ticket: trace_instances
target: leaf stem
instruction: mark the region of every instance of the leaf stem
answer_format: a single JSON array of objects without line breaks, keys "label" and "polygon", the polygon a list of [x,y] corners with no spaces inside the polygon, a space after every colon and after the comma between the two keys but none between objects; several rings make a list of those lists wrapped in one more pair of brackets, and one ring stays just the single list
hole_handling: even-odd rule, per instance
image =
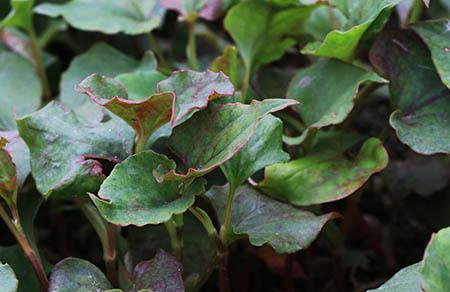
[{"label": "leaf stem", "polygon": [[14,236],[21,247],[25,255],[31,263],[40,283],[41,288],[44,292],[48,290],[48,281],[47,276],[44,270],[39,256],[31,246],[23,231],[20,221],[19,213],[15,204],[11,204],[9,207],[11,211],[12,220],[5,209],[0,205],[0,215]]},{"label": "leaf stem", "polygon": [[43,62],[41,49],[37,38],[34,29],[30,29],[29,34],[31,42],[31,47],[36,65],[37,72],[42,84],[44,97],[49,98],[51,97],[51,92],[48,80]]},{"label": "leaf stem", "polygon": [[236,191],[236,188],[230,184],[229,185],[229,191],[228,195],[226,208],[224,217],[224,221],[222,226],[220,230],[220,238],[222,243],[226,246],[228,246],[230,242],[229,241],[229,237],[232,214],[232,211],[233,203]]},{"label": "leaf stem", "polygon": [[167,63],[161,48],[151,32],[150,32],[146,34],[152,48],[158,59],[161,66],[165,68],[167,65]]},{"label": "leaf stem", "polygon": [[175,221],[180,221],[179,218],[174,218],[177,216],[182,216],[182,214],[178,215],[174,215],[173,218],[165,222],[165,225],[169,235],[171,243],[172,248],[175,256],[179,262],[182,262],[183,256],[183,246],[182,227],[182,223],[178,222],[178,223]]},{"label": "leaf stem", "polygon": [[134,154],[136,154],[145,150],[145,147],[148,139],[144,139],[143,136],[144,135],[137,135],[133,151],[134,151]]},{"label": "leaf stem", "polygon": [[246,65],[244,71],[245,69],[244,74],[242,82],[241,96],[241,100],[243,103],[247,103],[248,101],[247,96],[250,83],[251,75],[251,67]]},{"label": "leaf stem", "polygon": [[199,66],[197,58],[197,54],[195,28],[195,19],[194,19],[187,22],[188,28],[188,45],[186,51],[188,61],[189,65],[192,69],[197,71],[199,70]]},{"label": "leaf stem", "polygon": [[98,236],[102,246],[103,253],[103,257],[105,264],[107,275],[109,279],[113,284],[117,282],[117,278],[116,263],[117,259],[115,246],[116,242],[117,228],[113,225],[106,222],[100,215],[95,207],[88,201],[84,202],[80,200],[76,200],[77,204],[92,226],[96,232]]}]

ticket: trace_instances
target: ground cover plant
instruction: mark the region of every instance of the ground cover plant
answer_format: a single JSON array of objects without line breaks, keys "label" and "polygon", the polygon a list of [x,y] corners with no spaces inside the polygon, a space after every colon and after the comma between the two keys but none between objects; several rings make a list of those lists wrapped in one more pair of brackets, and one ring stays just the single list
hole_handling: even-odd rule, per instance
[{"label": "ground cover plant", "polygon": [[450,292],[450,83],[450,2],[446,0],[169,0],[4,0],[0,1],[0,292],[71,291],[345,291]]}]

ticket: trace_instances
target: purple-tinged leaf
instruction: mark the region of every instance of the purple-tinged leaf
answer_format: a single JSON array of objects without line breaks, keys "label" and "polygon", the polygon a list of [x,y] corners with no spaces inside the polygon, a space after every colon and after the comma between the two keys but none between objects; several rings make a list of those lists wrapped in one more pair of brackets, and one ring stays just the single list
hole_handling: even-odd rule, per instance
[{"label": "purple-tinged leaf", "polygon": [[17,131],[8,131],[4,132],[0,131],[0,138],[5,138],[8,142],[4,148],[11,156],[12,160],[16,167],[17,186],[20,188],[23,184],[28,176],[30,172],[30,154],[29,150],[27,146]]},{"label": "purple-tinged leaf", "polygon": [[12,204],[16,203],[17,193],[16,167],[10,154],[6,149],[6,145],[8,141],[4,138],[0,136],[0,195],[8,204]]},{"label": "purple-tinged leaf", "polygon": [[222,11],[223,0],[162,0],[161,5],[167,9],[176,10],[180,15],[179,19],[181,20],[199,17],[209,21],[217,19],[220,15]]},{"label": "purple-tinged leaf", "polygon": [[201,72],[197,72],[189,70],[183,70],[173,73],[168,79],[161,81],[158,85],[158,92],[175,92],[175,100],[172,111],[171,126],[176,127],[190,118],[194,113],[207,107],[209,101],[213,100],[222,96],[230,96],[234,95],[234,87],[227,76],[220,72],[218,74],[211,71]]},{"label": "purple-tinged leaf", "polygon": [[133,291],[138,291],[142,289],[148,289],[153,292],[184,292],[184,287],[182,275],[182,267],[175,257],[161,249],[160,249],[152,260],[141,262],[134,268],[134,280]]},{"label": "purple-tinged leaf", "polygon": [[229,103],[221,104],[211,103],[208,108],[200,112],[181,126],[175,128],[172,135],[169,140],[169,144],[174,153],[181,159],[187,170],[185,173],[178,173],[174,168],[173,170],[161,168],[155,173],[159,180],[172,179],[179,177],[187,178],[201,176],[209,172],[218,167],[230,159],[241,149],[246,145],[254,133],[258,125],[265,116],[273,112],[279,111],[297,103],[296,101],[287,99],[267,99],[262,101],[253,101],[249,105],[238,103]]},{"label": "purple-tinged leaf", "polygon": [[174,98],[174,94],[170,92],[163,92],[151,96],[144,100],[138,101],[126,99],[128,96],[126,88],[118,81],[98,74],[93,74],[81,82],[77,87],[77,91],[87,94],[94,102],[107,109],[122,119],[133,128],[136,134],[136,150],[143,150],[146,143],[150,136],[159,128],[165,124],[170,120]]}]

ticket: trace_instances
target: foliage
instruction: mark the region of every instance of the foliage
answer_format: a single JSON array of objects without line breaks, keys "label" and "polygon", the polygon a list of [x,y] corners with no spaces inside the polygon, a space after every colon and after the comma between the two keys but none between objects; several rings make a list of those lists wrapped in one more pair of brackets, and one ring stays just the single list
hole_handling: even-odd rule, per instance
[{"label": "foliage", "polygon": [[[450,228],[450,219],[436,211],[448,209],[450,167],[450,4],[447,0],[200,0],[78,0],[56,1],[11,0],[0,3],[0,213],[0,286],[2,291],[142,291],[162,292],[195,291],[326,291],[450,291]],[[421,231],[414,254],[405,260],[393,247],[395,235],[388,221]],[[409,201],[431,202],[431,209],[417,211]],[[417,212],[427,219],[418,224]],[[395,275],[382,285],[389,273]]]}]

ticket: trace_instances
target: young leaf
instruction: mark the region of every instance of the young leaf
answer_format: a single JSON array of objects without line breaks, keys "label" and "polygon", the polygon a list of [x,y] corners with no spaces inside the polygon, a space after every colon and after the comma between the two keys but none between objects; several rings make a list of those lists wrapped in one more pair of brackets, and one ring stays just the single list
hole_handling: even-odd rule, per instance
[{"label": "young leaf", "polygon": [[60,4],[46,3],[39,5],[35,8],[35,12],[41,14],[51,17],[57,17],[62,16],[69,24],[78,29],[89,31],[97,31],[109,34],[123,33],[133,35],[147,33],[160,26],[165,10],[160,6],[159,1],[114,0],[73,0]]},{"label": "young leaf", "polygon": [[114,78],[119,81],[126,87],[128,94],[128,98],[132,100],[143,100],[156,93],[157,85],[158,83],[166,78],[166,76],[159,72],[155,70],[148,71],[140,71],[128,73],[124,73],[119,75]]},{"label": "young leaf", "polygon": [[95,102],[99,105],[107,109],[122,119],[133,128],[136,134],[136,151],[143,150],[148,139],[158,128],[169,122],[172,111],[172,105],[175,98],[173,93],[169,92],[164,92],[153,95],[142,101],[127,100],[128,95],[126,89],[119,81],[97,74],[93,74],[82,81],[77,87],[77,91],[85,93]]},{"label": "young leaf", "polygon": [[56,292],[91,291],[102,291],[112,289],[112,286],[101,270],[91,263],[85,260],[76,258],[69,257],[61,261],[55,265],[52,271],[49,283],[49,291]]},{"label": "young leaf", "polygon": [[423,282],[423,289],[428,292],[450,291],[450,254],[447,252],[450,248],[450,228],[444,228],[437,233],[432,235],[432,237],[426,248],[423,260],[423,267],[421,271]]},{"label": "young leaf", "polygon": [[16,168],[11,155],[5,147],[8,141],[4,138],[0,136],[0,196],[9,204],[15,204],[17,197],[17,189]]},{"label": "young leaf", "polygon": [[134,268],[134,290],[138,291],[142,289],[148,289],[151,291],[176,292],[184,291],[184,287],[182,275],[182,267],[175,257],[161,249],[160,249],[152,260],[141,262]]},{"label": "young leaf", "polygon": [[312,11],[313,7],[300,7],[288,8],[278,11],[267,4],[256,1],[240,2],[229,10],[224,21],[225,27],[235,41],[246,66],[250,72],[257,65],[269,63],[280,59],[286,51],[293,46],[296,42],[293,36],[299,35],[303,23]]},{"label": "young leaf", "polygon": [[378,17],[383,17],[387,20],[386,16],[391,8],[398,4],[401,0],[383,0],[373,1],[357,0],[349,6],[345,1],[332,1],[348,18],[344,25],[339,29],[329,32],[323,40],[309,43],[303,48],[302,53],[325,57],[331,57],[347,61],[352,59],[359,43],[364,34],[372,25],[378,21]]},{"label": "young leaf", "polygon": [[256,128],[255,132],[250,139],[247,145],[237,152],[235,156],[221,166],[221,168],[227,178],[230,185],[235,189],[257,171],[269,165],[289,160],[289,155],[282,150],[282,136],[283,124],[279,119],[269,115],[263,118]]},{"label": "young leaf", "polygon": [[181,70],[174,73],[167,79],[158,83],[158,92],[175,92],[175,98],[170,126],[175,127],[181,124],[190,118],[194,113],[207,107],[208,101],[213,100],[222,96],[230,96],[234,95],[234,87],[227,76],[220,72],[216,73],[210,71],[204,72],[197,72],[189,70]]},{"label": "young leaf", "polygon": [[298,101],[302,104],[294,107],[300,114],[304,123],[309,127],[319,128],[340,123],[345,120],[352,109],[354,104],[354,100],[358,92],[359,86],[363,83],[369,81],[382,83],[386,81],[374,73],[363,69],[354,65],[348,64],[338,60],[330,59],[324,61],[315,63],[311,66],[305,69],[300,70],[292,80],[288,88],[287,97]]},{"label": "young leaf", "polygon": [[[202,274],[206,272],[211,262],[215,260],[217,249],[216,242],[209,237],[200,222],[191,214],[188,212],[183,214],[183,226],[182,230],[183,244],[183,269],[186,276],[193,274]],[[133,262],[138,262],[153,257],[160,248],[171,250],[171,243],[165,226],[161,224],[159,225],[147,225],[139,228],[132,226],[128,228],[128,241]],[[147,242],[143,246],[142,242]]]},{"label": "young leaf", "polygon": [[[251,245],[260,246],[267,243],[271,245],[278,253],[291,253],[296,252],[309,246],[315,239],[326,222],[336,217],[333,213],[321,216],[317,216],[309,212],[297,209],[287,204],[282,203],[265,196],[248,186],[244,185],[237,189],[234,201],[231,222],[233,232],[238,235],[248,235]],[[218,215],[220,220],[223,221],[227,201],[228,185],[220,187],[214,186],[206,194],[211,200]]]},{"label": "young leaf", "polygon": [[95,192],[105,178],[102,168],[102,164],[96,159],[118,162],[130,155],[133,142],[133,134],[126,124],[115,118],[105,123],[87,124],[83,122],[72,112],[57,103],[53,102],[42,109],[17,121],[20,134],[29,147],[31,154],[31,167],[37,188],[46,198],[52,195],[58,196],[73,197],[84,195],[88,192]]},{"label": "young leaf", "polygon": [[223,54],[215,59],[210,66],[210,70],[214,72],[222,72],[229,77],[233,85],[236,86],[238,85],[238,77],[239,79],[238,72],[237,49],[233,46],[229,46],[224,49]]},{"label": "young leaf", "polygon": [[197,114],[185,123],[180,126],[175,128],[169,142],[170,146],[173,151],[183,162],[188,169],[185,174],[177,173],[174,169],[164,175],[161,173],[164,169],[160,168],[157,172],[159,179],[166,179],[180,177],[194,177],[203,175],[212,170],[218,167],[230,159],[242,148],[246,145],[255,131],[257,126],[266,115],[283,109],[298,102],[286,99],[267,99],[263,101],[254,101],[249,105],[238,103],[212,104],[206,109]]},{"label": "young leaf", "polygon": [[421,283],[421,278],[420,274],[421,262],[414,264],[409,266],[402,269],[398,272],[389,280],[378,288],[376,289],[366,291],[368,292],[422,292]]},{"label": "young leaf", "polygon": [[0,129],[8,130],[12,130],[16,128],[14,117],[14,113],[19,116],[29,113],[39,108],[41,101],[42,87],[39,79],[35,72],[32,64],[22,57],[17,54],[5,51],[0,53],[0,84],[3,84],[0,88]]},{"label": "young leaf", "polygon": [[397,133],[400,140],[409,146],[415,151],[423,154],[450,153],[450,101],[450,91],[442,82],[435,70],[427,49],[416,34],[408,31],[395,31],[381,35],[370,51],[370,59],[372,63],[390,82],[390,90],[393,107],[396,109],[390,117],[390,123]]},{"label": "young leaf", "polygon": [[32,20],[33,8],[34,0],[10,0],[11,8],[12,8],[10,12],[0,23],[0,29],[7,27],[18,27],[30,32],[33,28]]},{"label": "young leaf", "polygon": [[0,261],[0,280],[2,291],[7,292],[16,292],[18,288],[18,281],[13,270],[12,269],[8,264],[2,264]]},{"label": "young leaf", "polygon": [[450,20],[437,20],[433,21],[420,22],[414,25],[413,28],[421,37],[430,49],[432,56],[433,61],[440,76],[444,84],[450,89]]},{"label": "young leaf", "polygon": [[193,18],[198,17],[202,18],[206,20],[213,20],[217,19],[222,11],[223,0],[161,0],[161,5],[166,8],[178,11],[180,14],[180,20]]},{"label": "young leaf", "polygon": [[327,150],[314,152],[302,158],[284,163],[272,165],[266,168],[264,180],[259,183],[259,187],[273,196],[279,199],[285,200],[296,205],[310,205],[333,201],[343,198],[351,194],[359,188],[369,179],[371,175],[380,171],[385,168],[388,162],[388,155],[381,142],[375,138],[370,138],[363,145],[360,150],[358,155],[353,159],[347,159],[342,151]]},{"label": "young leaf", "polygon": [[170,219],[172,215],[184,213],[195,202],[195,196],[203,192],[204,188],[204,180],[199,179],[186,186],[181,186],[182,180],[168,181],[159,184],[151,173],[159,167],[171,169],[175,167],[174,161],[168,159],[166,156],[158,154],[152,151],[144,151],[130,157],[121,163],[115,166],[109,177],[102,184],[97,196],[91,194],[91,198],[104,218],[111,223],[122,226],[131,225],[141,226],[149,224],[157,224],[165,222]]}]

